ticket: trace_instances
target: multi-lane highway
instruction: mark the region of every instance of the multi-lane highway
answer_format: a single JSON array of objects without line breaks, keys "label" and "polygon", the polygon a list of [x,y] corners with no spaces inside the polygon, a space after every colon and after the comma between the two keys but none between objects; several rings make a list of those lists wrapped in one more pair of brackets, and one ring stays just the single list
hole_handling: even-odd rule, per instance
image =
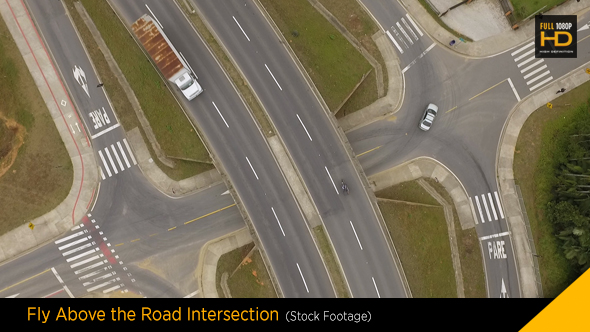
[{"label": "multi-lane highway", "polygon": [[[397,1],[365,0],[361,1],[379,23],[396,50],[405,79],[405,92],[403,105],[396,115],[397,121],[380,121],[351,132],[347,135],[357,154],[381,146],[377,151],[362,155],[359,159],[368,175],[396,166],[405,161],[421,156],[433,157],[449,168],[464,185],[471,200],[477,230],[482,246],[489,297],[522,297],[511,238],[499,195],[496,174],[496,155],[501,132],[510,111],[519,101],[590,60],[588,30],[578,32],[578,59],[535,59],[532,38],[521,45],[496,56],[478,60],[464,58],[434,42]],[[434,103],[439,106],[439,112],[430,131],[424,132],[418,128],[419,121],[428,103]],[[578,20],[583,24],[589,20],[590,15],[585,14]]]}]

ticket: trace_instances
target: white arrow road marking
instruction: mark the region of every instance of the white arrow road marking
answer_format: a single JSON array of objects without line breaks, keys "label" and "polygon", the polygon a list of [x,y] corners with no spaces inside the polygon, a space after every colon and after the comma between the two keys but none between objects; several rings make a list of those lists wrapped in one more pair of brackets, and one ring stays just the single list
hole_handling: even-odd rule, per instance
[{"label": "white arrow road marking", "polygon": [[225,192],[220,195],[224,195],[229,194],[229,190],[226,190]]},{"label": "white arrow road marking", "polygon": [[585,24],[585,25],[581,27],[581,28],[577,30],[578,32],[581,31],[586,30],[590,28],[589,24]]},{"label": "white arrow road marking", "polygon": [[508,296],[504,281],[502,278],[501,294],[501,298],[507,298],[510,296]]},{"label": "white arrow road marking", "polygon": [[190,298],[194,296],[199,293],[200,290],[196,290],[198,291],[193,292],[190,294],[189,294],[183,298]]},{"label": "white arrow road marking", "polygon": [[81,86],[85,91],[90,98],[89,94],[86,76],[84,72],[81,68],[76,65],[75,64],[73,71],[73,75],[76,80]]},{"label": "white arrow road marking", "polygon": [[5,297],[7,298],[15,298],[21,293],[19,293],[9,296]]}]

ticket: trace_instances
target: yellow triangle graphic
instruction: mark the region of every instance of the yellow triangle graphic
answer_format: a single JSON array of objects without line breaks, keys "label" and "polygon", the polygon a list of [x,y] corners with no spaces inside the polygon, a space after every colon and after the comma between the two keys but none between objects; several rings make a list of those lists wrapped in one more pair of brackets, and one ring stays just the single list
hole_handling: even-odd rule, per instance
[{"label": "yellow triangle graphic", "polygon": [[522,332],[551,331],[590,331],[588,318],[590,311],[589,298],[590,300],[590,268],[571,285],[565,290],[520,331]]}]

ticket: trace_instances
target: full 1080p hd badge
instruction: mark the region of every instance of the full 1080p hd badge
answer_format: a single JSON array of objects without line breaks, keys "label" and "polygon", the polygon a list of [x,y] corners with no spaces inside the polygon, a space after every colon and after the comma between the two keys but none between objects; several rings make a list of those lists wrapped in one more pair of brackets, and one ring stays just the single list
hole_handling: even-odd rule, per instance
[{"label": "full 1080p hd badge", "polygon": [[535,58],[577,58],[577,15],[537,15],[535,18]]}]

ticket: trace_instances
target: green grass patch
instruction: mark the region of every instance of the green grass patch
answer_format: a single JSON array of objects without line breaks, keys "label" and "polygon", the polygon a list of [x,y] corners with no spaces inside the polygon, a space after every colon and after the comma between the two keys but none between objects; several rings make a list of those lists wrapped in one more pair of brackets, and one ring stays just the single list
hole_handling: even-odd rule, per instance
[{"label": "green grass patch", "polygon": [[348,42],[331,23],[326,20],[307,0],[261,0],[261,2],[278,27],[311,78],[331,111],[336,110],[353,91],[364,75],[370,71],[372,67],[353,45]]},{"label": "green grass patch", "polygon": [[184,1],[181,7],[193,24],[193,25],[210,48],[218,61],[220,62],[224,70],[228,75],[236,87],[242,97],[252,112],[262,131],[266,137],[271,137],[275,135],[273,128],[266,114],[246,81],[225,52],[224,48],[221,46],[196,12],[194,13],[186,8]]},{"label": "green grass patch", "polygon": [[404,269],[413,297],[418,298],[457,298],[456,286],[446,223],[442,207],[431,207],[411,205],[404,203],[383,201],[379,201],[380,208]]},{"label": "green grass patch", "polygon": [[466,36],[461,34],[448,26],[442,20],[434,11],[426,1],[427,0],[418,0],[419,2],[432,17],[439,25],[452,34],[457,37],[463,39],[467,42],[473,42],[473,40]]},{"label": "green grass patch", "polygon": [[[0,178],[0,236],[26,222],[47,213],[60,204],[67,196],[73,183],[73,170],[71,160],[55,125],[23,58],[3,20],[0,19],[0,172],[7,171]],[[15,159],[11,156],[14,151],[18,152]],[[5,126],[7,122],[11,123],[10,127]]]},{"label": "green grass patch", "polygon": [[563,3],[568,0],[510,0],[513,6],[514,10],[514,15],[518,22],[524,19],[538,11],[543,12],[549,10],[555,6]]},{"label": "green grass patch", "polygon": [[460,259],[463,278],[464,293],[466,298],[487,298],[485,275],[480,244],[476,229],[474,228],[462,230],[457,212],[451,196],[441,184],[430,178],[423,179],[430,184],[448,203],[452,205],[455,232]]},{"label": "green grass patch", "polygon": [[[360,4],[355,0],[319,0],[320,3],[337,18],[340,23],[346,27],[347,31],[351,33],[361,44],[367,51],[382,67],[384,90],[386,92],[388,88],[388,74],[386,66],[380,51],[372,38],[372,36],[380,30],[373,20]],[[376,75],[374,69],[357,89],[336,115],[337,119],[343,117],[373,103],[378,97],[376,83]]]},{"label": "green grass patch", "polygon": [[552,187],[556,180],[555,175],[555,168],[560,162],[564,152],[560,147],[564,139],[559,139],[563,134],[563,129],[580,117],[575,114],[581,110],[580,106],[587,106],[590,93],[590,83],[587,82],[552,101],[552,109],[543,106],[531,114],[521,129],[515,149],[514,162],[514,171],[515,181],[520,187],[535,243],[539,263],[544,296],[548,298],[555,298],[577,278],[576,270],[564,256],[559,240],[554,236],[555,232],[553,226],[544,215],[544,209],[552,198]]},{"label": "green grass patch", "polygon": [[383,189],[376,193],[376,197],[383,198],[393,200],[405,201],[417,203],[433,205],[440,206],[440,204],[427,192],[419,185],[417,181],[407,181],[399,184],[388,188]]},{"label": "green grass patch", "polygon": [[182,110],[166,86],[156,69],[150,63],[140,47],[133,39],[107,2],[82,0],[83,5],[96,26],[114,58],[134,92],[163,152],[171,158],[184,158],[200,162],[175,159],[176,167],[170,168],[161,163],[153,150],[127,97],[98,47],[91,33],[73,5],[74,0],[66,0],[69,11],[87,49],[114,107],[121,124],[128,131],[138,126],[155,163],[173,180],[181,180],[214,168],[205,147]]},{"label": "green grass patch", "polygon": [[350,296],[347,289],[345,280],[338,264],[332,247],[329,242],[324,230],[323,226],[316,226],[313,231],[315,237],[318,242],[318,246],[327,268],[328,272],[330,275],[333,283],[336,290],[336,296],[339,298],[350,298]]},{"label": "green grass patch", "polygon": [[225,297],[221,285],[222,274],[228,272],[227,284],[232,298],[277,298],[277,296],[261,256],[258,250],[251,251],[254,247],[254,242],[231,251],[221,256],[218,261],[216,276],[216,282],[218,293],[221,298]]}]

